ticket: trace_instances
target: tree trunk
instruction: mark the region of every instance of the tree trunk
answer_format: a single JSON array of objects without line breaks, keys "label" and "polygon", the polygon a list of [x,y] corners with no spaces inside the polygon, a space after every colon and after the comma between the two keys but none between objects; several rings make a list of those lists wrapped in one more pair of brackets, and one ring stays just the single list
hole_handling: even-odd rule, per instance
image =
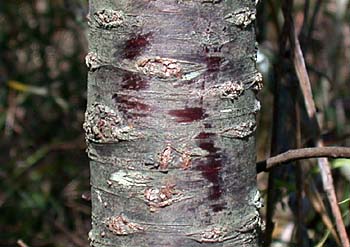
[{"label": "tree trunk", "polygon": [[258,246],[258,234],[261,224],[258,208],[262,205],[256,186],[255,153],[255,116],[260,106],[255,96],[255,91],[261,88],[261,76],[256,70],[256,53],[254,28],[255,4],[249,0],[90,0],[89,26],[90,51],[85,60],[90,71],[88,78],[88,103],[84,127],[91,161],[92,211],[92,229],[89,235],[92,246],[126,246],[130,247],[149,246],[199,247],[212,246]]}]

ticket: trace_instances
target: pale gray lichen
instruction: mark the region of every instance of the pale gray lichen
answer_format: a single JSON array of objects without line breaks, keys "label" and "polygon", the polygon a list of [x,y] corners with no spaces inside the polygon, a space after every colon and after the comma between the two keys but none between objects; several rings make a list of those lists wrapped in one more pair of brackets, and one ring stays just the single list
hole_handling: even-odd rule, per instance
[{"label": "pale gray lichen", "polygon": [[120,170],[116,172],[111,174],[110,179],[110,181],[116,182],[119,185],[125,187],[144,187],[153,180],[149,177],[138,171]]},{"label": "pale gray lichen", "polygon": [[85,114],[85,121],[83,125],[87,139],[94,142],[103,143],[111,143],[115,142],[131,140],[136,139],[140,134],[136,133],[132,126],[126,125],[123,122],[121,116],[113,109],[107,106],[103,105],[99,103],[95,103],[94,105],[90,106],[87,110]]},{"label": "pale gray lichen", "polygon": [[229,80],[219,85],[216,85],[210,88],[204,92],[203,96],[207,96],[208,95],[213,96],[217,96],[216,95],[223,99],[229,99],[233,100],[237,99],[243,94],[245,89],[243,83]]},{"label": "pale gray lichen", "polygon": [[195,148],[191,148],[191,156],[196,157],[194,156],[202,157],[206,156],[210,154],[207,150],[201,149],[203,148],[193,147]]},{"label": "pale gray lichen", "polygon": [[255,9],[251,9],[247,7],[243,7],[245,8],[241,8],[225,16],[225,19],[226,21],[235,25],[238,26],[245,28],[253,22],[256,18],[256,11]]},{"label": "pale gray lichen", "polygon": [[251,135],[251,134],[255,132],[256,128],[256,125],[255,120],[251,120],[251,121],[244,122],[234,126],[226,129],[219,132],[219,134],[226,137],[237,138],[241,139]]}]

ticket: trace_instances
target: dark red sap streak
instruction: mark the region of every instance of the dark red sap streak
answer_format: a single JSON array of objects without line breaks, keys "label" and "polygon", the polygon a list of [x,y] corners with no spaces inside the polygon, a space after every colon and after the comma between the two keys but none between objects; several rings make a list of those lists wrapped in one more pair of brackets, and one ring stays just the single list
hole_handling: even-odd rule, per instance
[{"label": "dark red sap streak", "polygon": [[118,109],[126,115],[132,117],[146,117],[151,110],[151,107],[148,105],[144,103],[140,102],[140,100],[135,98],[124,95],[120,96],[114,95],[113,98],[119,105]]},{"label": "dark red sap streak", "polygon": [[168,111],[168,114],[175,117],[175,121],[179,123],[187,123],[195,121],[200,120],[206,117],[206,115],[204,109],[199,107],[194,107],[192,108],[188,108],[172,110]]},{"label": "dark red sap streak", "polygon": [[149,43],[149,38],[151,37],[151,33],[148,34],[140,35],[133,37],[127,41],[126,42],[124,50],[124,57],[128,59],[132,59],[140,55],[142,51],[146,48]]},{"label": "dark red sap streak", "polygon": [[222,58],[220,57],[207,57],[205,60],[207,67],[208,72],[215,72],[220,70],[221,62],[222,62]]},{"label": "dark red sap streak", "polygon": [[141,91],[149,88],[149,81],[142,78],[138,75],[130,72],[127,72],[123,77],[121,84],[122,90],[120,91],[125,93],[121,94],[114,94],[112,97],[118,105],[118,109],[122,112],[127,116],[131,118],[138,117],[143,117],[147,116],[152,109],[152,107],[144,103],[142,98],[138,98],[134,97],[128,95],[128,90],[137,91]]},{"label": "dark red sap streak", "polygon": [[126,73],[128,74],[124,75],[122,82],[122,87],[123,89],[139,91],[140,90],[146,89],[149,87],[149,83],[147,80],[143,79],[139,76],[135,74],[131,73]]},{"label": "dark red sap streak", "polygon": [[213,138],[215,135],[208,133],[202,132],[196,137],[197,141],[197,145],[204,150],[208,151],[210,153],[206,157],[197,161],[197,168],[202,171],[203,176],[214,185],[210,189],[208,200],[215,200],[219,199],[222,193],[221,189],[220,180],[220,172],[222,165],[222,156],[220,153],[220,149],[215,147]]}]

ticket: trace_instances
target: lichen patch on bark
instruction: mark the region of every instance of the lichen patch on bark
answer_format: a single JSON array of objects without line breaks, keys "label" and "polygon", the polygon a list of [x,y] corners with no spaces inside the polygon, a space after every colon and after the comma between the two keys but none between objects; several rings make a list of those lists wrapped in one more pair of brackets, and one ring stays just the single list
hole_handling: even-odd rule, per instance
[{"label": "lichen patch on bark", "polygon": [[129,170],[119,170],[116,172],[111,174],[110,179],[110,181],[113,181],[122,186],[127,187],[144,187],[148,185],[152,180],[152,178],[146,175],[141,172]]}]

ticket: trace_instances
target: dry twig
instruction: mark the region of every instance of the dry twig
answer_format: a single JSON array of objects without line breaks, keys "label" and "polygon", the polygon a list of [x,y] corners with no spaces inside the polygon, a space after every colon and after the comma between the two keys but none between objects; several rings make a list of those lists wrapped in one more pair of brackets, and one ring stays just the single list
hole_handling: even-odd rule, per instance
[{"label": "dry twig", "polygon": [[257,173],[264,171],[269,172],[272,168],[284,163],[304,159],[325,157],[332,158],[350,158],[350,148],[346,147],[316,147],[312,148],[308,148],[294,149],[269,158],[267,160],[261,161],[257,163]]}]

